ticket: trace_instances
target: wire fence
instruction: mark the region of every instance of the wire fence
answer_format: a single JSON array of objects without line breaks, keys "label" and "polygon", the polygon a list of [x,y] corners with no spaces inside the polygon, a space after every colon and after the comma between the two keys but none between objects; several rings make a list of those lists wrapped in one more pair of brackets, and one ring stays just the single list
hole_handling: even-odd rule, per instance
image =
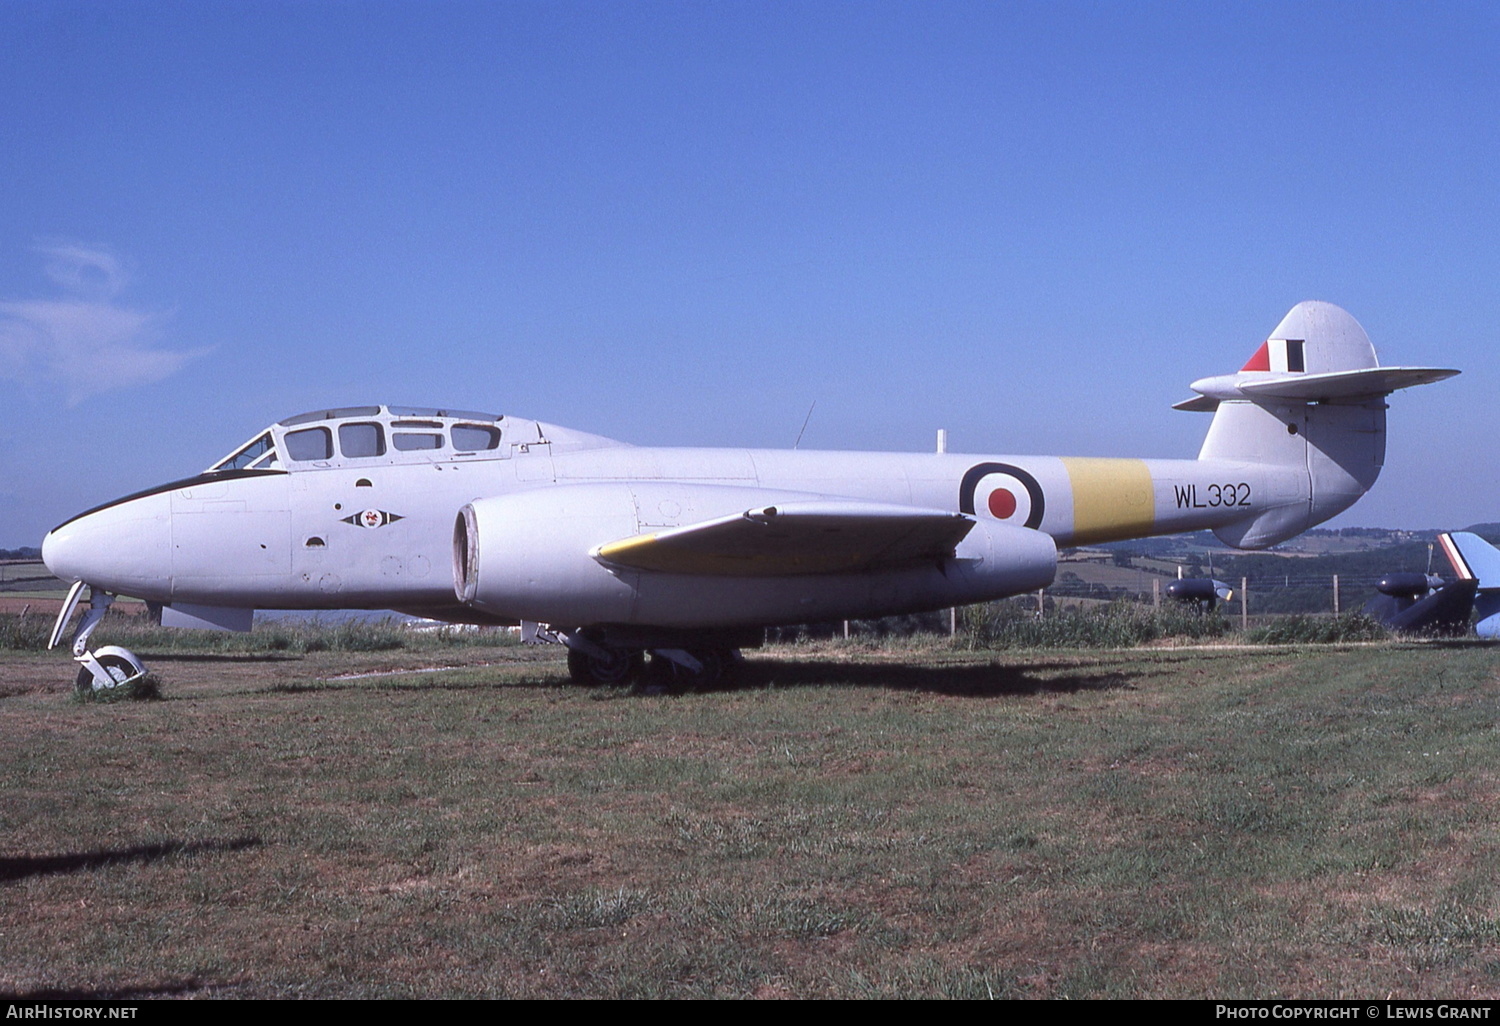
[{"label": "wire fence", "polygon": [[[1205,568],[1205,574],[1227,586],[1233,594],[1224,611],[1247,616],[1279,614],[1338,615],[1356,612],[1378,594],[1376,584],[1386,574],[1366,573],[1263,573],[1255,574],[1211,573]],[[1069,564],[1061,564],[1056,582],[1041,594],[1039,610],[1051,605],[1085,604],[1126,600],[1159,607],[1168,602],[1167,589],[1177,576],[1143,571],[1133,571],[1133,581],[1120,574],[1117,580],[1091,580],[1066,568]]]}]

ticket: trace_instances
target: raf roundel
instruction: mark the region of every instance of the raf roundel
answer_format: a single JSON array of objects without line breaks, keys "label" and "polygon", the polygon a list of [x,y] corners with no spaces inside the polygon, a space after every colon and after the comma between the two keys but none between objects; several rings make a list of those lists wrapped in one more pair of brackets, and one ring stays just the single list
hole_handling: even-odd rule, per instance
[{"label": "raf roundel", "polygon": [[977,517],[1034,529],[1040,528],[1045,511],[1045,498],[1040,485],[1030,473],[1013,465],[987,461],[971,467],[964,476],[960,485],[959,500],[960,511]]}]

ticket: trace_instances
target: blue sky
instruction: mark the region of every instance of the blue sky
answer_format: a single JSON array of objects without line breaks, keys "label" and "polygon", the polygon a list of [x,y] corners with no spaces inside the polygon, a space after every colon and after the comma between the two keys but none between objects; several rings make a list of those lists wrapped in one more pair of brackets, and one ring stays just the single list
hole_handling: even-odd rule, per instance
[{"label": "blue sky", "polygon": [[1489,471],[1500,256],[1499,6],[1477,3],[330,3],[11,2],[0,14],[0,548],[37,543],[48,527],[90,504],[200,470],[271,421],[320,406],[384,402],[480,409],[530,416],[644,444],[789,446],[816,401],[802,447],[925,450],[944,426],[956,452],[1193,457],[1209,418],[1170,410],[1194,378],[1237,369],[1293,303],[1313,297],[1342,304],[1364,324],[1385,363],[1462,367],[1461,378],[1393,396],[1386,472],[1374,492],[1334,524],[1452,527],[1500,518],[1500,484]]}]

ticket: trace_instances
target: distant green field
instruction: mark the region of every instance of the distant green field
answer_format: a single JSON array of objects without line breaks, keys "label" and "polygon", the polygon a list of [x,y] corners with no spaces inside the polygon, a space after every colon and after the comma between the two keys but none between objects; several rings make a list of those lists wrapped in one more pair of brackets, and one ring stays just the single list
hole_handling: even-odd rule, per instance
[{"label": "distant green field", "polygon": [[39,560],[0,560],[0,593],[8,596],[30,592],[55,598],[67,589],[67,584],[55,578]]},{"label": "distant green field", "polygon": [[364,651],[141,650],[165,684],[165,701],[93,706],[69,701],[73,664],[60,653],[0,652],[0,987],[9,996],[358,997],[1500,997],[1500,651],[1477,643],[1011,652],[968,651],[931,639],[888,648],[873,642],[771,647],[750,657],[740,686],[674,697],[570,687],[557,649],[472,644]]}]

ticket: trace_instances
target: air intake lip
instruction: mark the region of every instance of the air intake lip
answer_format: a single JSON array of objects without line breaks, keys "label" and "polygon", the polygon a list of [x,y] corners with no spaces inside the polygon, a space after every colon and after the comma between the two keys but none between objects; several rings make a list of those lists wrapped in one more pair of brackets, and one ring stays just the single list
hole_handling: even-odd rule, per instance
[{"label": "air intake lip", "polygon": [[476,518],[472,505],[465,505],[459,512],[455,520],[453,542],[453,575],[455,595],[459,602],[466,604],[472,603],[478,588],[478,534]]}]

